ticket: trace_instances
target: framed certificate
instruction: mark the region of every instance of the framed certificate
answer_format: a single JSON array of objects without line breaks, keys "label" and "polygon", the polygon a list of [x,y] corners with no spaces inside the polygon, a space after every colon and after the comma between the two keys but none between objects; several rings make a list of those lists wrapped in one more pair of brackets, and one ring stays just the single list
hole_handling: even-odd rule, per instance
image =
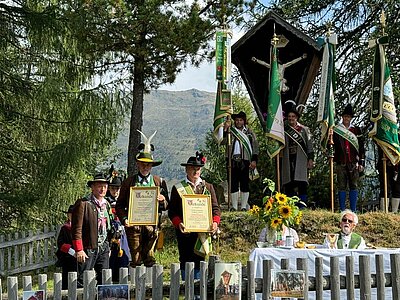
[{"label": "framed certificate", "polygon": [[185,226],[185,230],[189,232],[209,232],[212,224],[211,199],[211,195],[193,194],[188,194],[186,195],[182,195],[183,221]]},{"label": "framed certificate", "polygon": [[130,195],[128,213],[128,225],[132,226],[137,225],[158,225],[158,202],[157,198],[159,193],[159,187],[130,187]]}]

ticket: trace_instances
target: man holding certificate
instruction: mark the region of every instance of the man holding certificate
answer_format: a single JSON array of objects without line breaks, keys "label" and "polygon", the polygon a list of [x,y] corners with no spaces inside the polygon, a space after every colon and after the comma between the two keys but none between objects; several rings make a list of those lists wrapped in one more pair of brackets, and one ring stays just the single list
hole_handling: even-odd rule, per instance
[{"label": "man holding certificate", "polygon": [[213,185],[200,178],[201,170],[205,163],[205,157],[200,153],[196,151],[196,156],[188,159],[187,163],[182,163],[186,171],[186,178],[172,188],[171,193],[171,199],[168,212],[169,217],[174,225],[178,243],[180,265],[183,279],[186,262],[195,262],[195,278],[199,278],[200,263],[210,251],[210,244],[211,240],[209,234],[217,231],[220,218],[221,212]]},{"label": "man holding certificate", "polygon": [[145,143],[138,146],[140,151],[136,157],[136,161],[138,169],[138,174],[128,177],[122,184],[120,192],[116,205],[116,210],[118,217],[125,226],[132,260],[130,264],[133,267],[139,266],[143,263],[147,267],[154,265],[156,261],[154,251],[158,235],[158,225],[159,217],[162,211],[167,209],[169,199],[166,182],[158,176],[150,174],[153,166],[158,166],[163,162],[154,160],[151,152],[155,147],[149,143],[155,134],[148,138],[142,133]]}]

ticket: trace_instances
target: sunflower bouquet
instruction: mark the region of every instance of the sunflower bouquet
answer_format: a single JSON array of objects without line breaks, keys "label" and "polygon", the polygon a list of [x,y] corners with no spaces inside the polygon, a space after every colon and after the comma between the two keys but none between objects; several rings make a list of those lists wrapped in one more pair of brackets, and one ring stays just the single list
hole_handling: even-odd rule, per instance
[{"label": "sunflower bouquet", "polygon": [[262,182],[267,185],[263,193],[267,195],[262,198],[262,206],[260,207],[256,205],[252,206],[249,212],[264,222],[269,227],[277,231],[282,231],[282,226],[291,227],[294,225],[299,225],[302,218],[302,212],[296,204],[300,202],[302,203],[297,196],[289,197],[282,193],[275,191],[275,183],[271,180],[266,178]]}]

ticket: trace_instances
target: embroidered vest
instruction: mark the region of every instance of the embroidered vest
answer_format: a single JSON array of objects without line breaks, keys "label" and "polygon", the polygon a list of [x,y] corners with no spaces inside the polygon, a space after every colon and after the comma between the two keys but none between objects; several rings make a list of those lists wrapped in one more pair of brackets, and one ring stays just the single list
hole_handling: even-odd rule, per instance
[{"label": "embroidered vest", "polygon": [[[362,238],[361,237],[361,236],[356,233],[352,233],[351,236],[351,238],[349,244],[348,249],[357,249],[361,243]],[[340,236],[337,242],[338,249],[344,249],[343,244],[343,240]]]}]

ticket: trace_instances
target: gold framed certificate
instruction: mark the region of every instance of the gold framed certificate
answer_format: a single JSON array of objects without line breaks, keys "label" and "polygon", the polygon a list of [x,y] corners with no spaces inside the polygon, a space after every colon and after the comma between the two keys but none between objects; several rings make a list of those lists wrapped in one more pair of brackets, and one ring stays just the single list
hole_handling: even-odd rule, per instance
[{"label": "gold framed certificate", "polygon": [[130,187],[130,195],[128,211],[128,226],[141,225],[158,225],[158,202],[157,198],[159,193],[159,187]]},{"label": "gold framed certificate", "polygon": [[182,196],[183,219],[183,223],[187,232],[209,232],[212,224],[211,195],[194,194],[187,194]]}]

